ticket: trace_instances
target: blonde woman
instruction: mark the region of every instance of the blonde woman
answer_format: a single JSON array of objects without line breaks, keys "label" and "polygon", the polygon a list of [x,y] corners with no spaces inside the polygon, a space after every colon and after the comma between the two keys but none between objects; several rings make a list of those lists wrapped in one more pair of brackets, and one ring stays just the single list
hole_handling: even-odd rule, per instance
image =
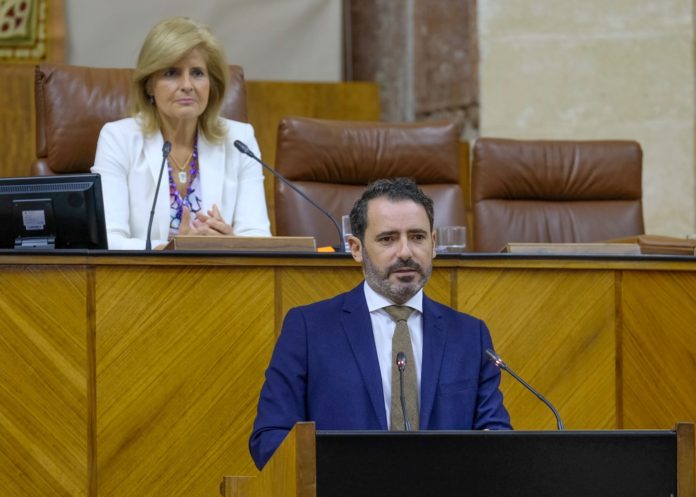
[{"label": "blonde woman", "polygon": [[251,125],[222,118],[220,114],[229,78],[229,70],[219,43],[206,26],[188,18],[179,17],[165,20],[154,26],[146,38],[140,52],[130,95],[131,117],[107,124],[101,129],[93,172],[101,174],[102,180],[109,249],[135,250],[145,248],[148,222],[159,174],[165,140],[172,143],[166,166],[168,173],[161,182],[151,233],[152,247],[161,248],[175,234],[271,236],[264,194],[262,170],[259,165],[233,147],[234,140],[242,140],[255,154],[259,152]]}]

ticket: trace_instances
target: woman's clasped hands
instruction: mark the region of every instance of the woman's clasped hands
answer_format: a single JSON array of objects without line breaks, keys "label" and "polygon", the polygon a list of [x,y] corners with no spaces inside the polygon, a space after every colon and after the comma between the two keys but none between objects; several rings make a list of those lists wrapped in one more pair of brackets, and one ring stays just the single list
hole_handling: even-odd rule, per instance
[{"label": "woman's clasped hands", "polygon": [[185,206],[183,208],[179,233],[181,235],[201,235],[203,236],[228,235],[232,234],[232,226],[225,222],[216,204],[213,204],[212,209],[207,211],[207,215],[202,212],[192,214],[189,208]]}]

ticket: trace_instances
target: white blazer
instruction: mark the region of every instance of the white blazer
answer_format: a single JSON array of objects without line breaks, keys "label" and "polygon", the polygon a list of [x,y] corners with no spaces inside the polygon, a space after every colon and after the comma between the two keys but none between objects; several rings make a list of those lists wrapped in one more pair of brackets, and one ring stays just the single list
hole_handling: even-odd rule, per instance
[{"label": "white blazer", "polygon": [[[136,118],[127,118],[104,125],[100,133],[94,165],[90,170],[101,175],[109,249],[125,250],[144,249],[149,216],[162,160],[163,135],[144,136]],[[223,144],[212,144],[200,132],[198,136],[199,173],[204,213],[216,203],[225,221],[231,224],[233,235],[250,236],[270,236],[270,228],[265,199],[261,166],[248,156],[241,154],[232,143],[239,138],[257,155],[259,151],[251,125],[225,119],[227,137]],[[169,182],[165,170],[159,190],[151,234],[153,248],[168,241],[170,218]]]}]

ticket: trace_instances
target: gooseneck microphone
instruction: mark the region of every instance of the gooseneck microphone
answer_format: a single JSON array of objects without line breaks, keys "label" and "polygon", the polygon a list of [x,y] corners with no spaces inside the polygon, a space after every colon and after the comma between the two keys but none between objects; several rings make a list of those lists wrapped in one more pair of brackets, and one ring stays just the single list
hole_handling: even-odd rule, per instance
[{"label": "gooseneck microphone", "polygon": [[404,352],[398,352],[396,356],[396,364],[399,372],[400,382],[399,380],[400,388],[400,401],[404,423],[405,431],[412,431],[412,428],[409,419],[406,406],[404,394],[404,381],[403,376],[407,361],[406,356]]},{"label": "gooseneck microphone", "polygon": [[151,230],[153,222],[156,204],[163,174],[164,166],[172,147],[170,141],[165,141],[162,148],[162,154],[163,156],[156,188],[151,211],[150,212],[147,231],[145,250],[149,251],[152,250],[151,243]]},{"label": "gooseneck microphone", "polygon": [[542,395],[532,387],[506,365],[502,358],[490,349],[486,349],[485,352],[489,359],[499,368],[507,372],[515,379],[530,391],[548,407],[553,413],[556,419],[557,426],[557,430],[564,430],[564,425],[558,412],[552,404]]},{"label": "gooseneck microphone", "polygon": [[339,241],[338,248],[338,252],[345,252],[345,250],[342,233],[336,221],[326,210],[321,207],[279,173],[266,164],[251,151],[248,146],[239,140],[235,140],[234,143],[235,147],[242,153],[249,156],[260,164],[264,168],[271,173],[321,212],[331,221],[337,230]]}]

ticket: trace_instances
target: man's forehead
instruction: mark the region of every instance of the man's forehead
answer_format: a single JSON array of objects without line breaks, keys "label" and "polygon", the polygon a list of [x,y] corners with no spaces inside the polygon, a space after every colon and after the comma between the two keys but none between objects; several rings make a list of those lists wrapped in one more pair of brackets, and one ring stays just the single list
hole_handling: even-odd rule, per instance
[{"label": "man's forehead", "polygon": [[405,199],[393,200],[386,197],[379,197],[368,201],[367,208],[368,227],[383,229],[393,229],[402,228],[406,225],[411,229],[429,229],[429,221],[427,213],[423,205],[409,199]]}]

